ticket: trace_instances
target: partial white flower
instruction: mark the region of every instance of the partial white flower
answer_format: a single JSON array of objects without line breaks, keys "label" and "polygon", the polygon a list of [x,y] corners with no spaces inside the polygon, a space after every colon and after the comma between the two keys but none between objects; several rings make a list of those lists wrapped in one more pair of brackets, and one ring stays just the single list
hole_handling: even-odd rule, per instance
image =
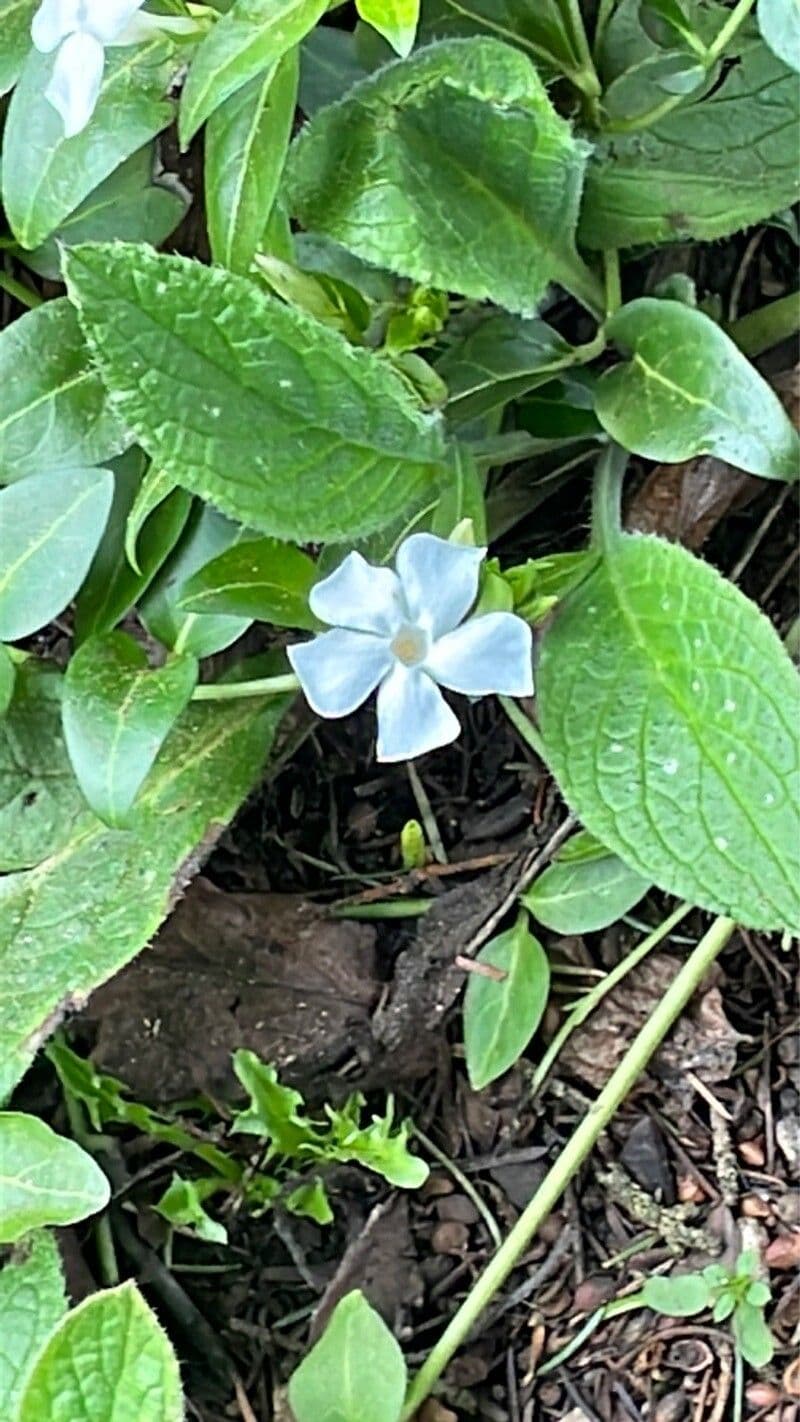
[{"label": "partial white flower", "polygon": [[328,718],[345,716],[362,704],[377,687],[378,757],[380,761],[407,760],[454,741],[461,725],[442,695],[439,686],[473,697],[494,693],[515,696],[532,696],[532,636],[529,624],[511,612],[492,612],[463,621],[477,596],[481,562],[488,550],[454,544],[425,532],[407,537],[398,550],[395,570],[369,565],[357,551],[348,555],[337,570],[312,588],[308,602],[315,616],[333,628],[308,642],[289,647],[288,656],[310,706],[318,715]]},{"label": "partial white flower", "polygon": [[[106,47],[133,44],[151,36],[154,30],[176,27],[176,22],[164,17],[137,14],[145,0],[42,0],[31,23],[31,38],[36,49],[47,55],[57,49],[52,75],[44,95],[63,118],[65,137],[72,137],[84,129],[92,115],[100,92],[104,68]],[[182,29],[188,23],[181,19],[179,24]]]}]

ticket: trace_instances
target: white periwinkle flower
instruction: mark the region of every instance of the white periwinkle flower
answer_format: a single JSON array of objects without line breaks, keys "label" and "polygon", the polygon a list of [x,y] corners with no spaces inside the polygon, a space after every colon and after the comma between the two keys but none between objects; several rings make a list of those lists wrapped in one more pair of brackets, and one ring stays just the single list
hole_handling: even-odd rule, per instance
[{"label": "white periwinkle flower", "polygon": [[136,43],[164,25],[163,17],[137,15],[145,0],[42,0],[31,23],[31,38],[36,49],[47,54],[57,50],[51,79],[45,92],[46,97],[63,119],[65,137],[72,137],[85,128],[96,105],[102,81],[106,46]]},{"label": "white periwinkle flower", "polygon": [[354,711],[377,687],[378,759],[396,761],[415,757],[455,740],[461,724],[441,694],[440,686],[475,698],[493,693],[515,696],[532,695],[532,633],[527,623],[511,612],[491,612],[463,621],[477,596],[481,562],[488,550],[454,544],[425,532],[407,537],[398,550],[395,569],[370,566],[358,552],[349,553],[338,569],[312,589],[309,600],[312,613],[332,628],[311,641],[288,648],[289,659],[312,709],[322,717],[342,717]]}]

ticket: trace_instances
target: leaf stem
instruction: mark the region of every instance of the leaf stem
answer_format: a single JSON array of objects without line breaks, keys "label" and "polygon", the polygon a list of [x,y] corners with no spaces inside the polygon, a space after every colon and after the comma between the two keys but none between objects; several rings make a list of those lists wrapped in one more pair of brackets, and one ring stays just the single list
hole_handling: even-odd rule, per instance
[{"label": "leaf stem", "polygon": [[410,1422],[489,1302],[499,1290],[528,1247],[534,1235],[597,1142],[602,1133],[733,932],[736,924],[728,918],[717,918],[694,949],[581,1122],[502,1245],[485,1269],[410,1384],[400,1422]]},{"label": "leaf stem", "polygon": [[29,287],[6,272],[0,271],[0,289],[4,290],[13,298],[28,309],[34,309],[41,305],[43,298]]},{"label": "leaf stem", "polygon": [[593,58],[596,67],[598,63],[606,29],[615,9],[616,0],[600,0],[595,26],[593,41]]},{"label": "leaf stem", "polygon": [[530,719],[514,700],[505,696],[499,696],[499,701],[505,713],[522,738],[539,757],[547,764],[543,737]]},{"label": "leaf stem", "polygon": [[532,1096],[538,1092],[565,1044],[575,1029],[587,1019],[607,994],[655,947],[667,937],[675,926],[691,911],[692,905],[684,901],[590,990],[581,999],[566,1017],[535,1070],[530,1087]]},{"label": "leaf stem", "polygon": [[569,76],[586,99],[590,118],[599,128],[600,114],[598,100],[602,92],[602,87],[596,71],[580,7],[579,0],[559,0],[559,7],[568,29],[579,64],[579,69]]},{"label": "leaf stem", "polygon": [[728,327],[728,335],[745,354],[752,357],[760,354],[800,331],[800,289],[776,300],[740,318]]},{"label": "leaf stem", "polygon": [[611,248],[603,250],[606,318],[612,316],[622,304],[621,278],[619,254],[617,249]]},{"label": "leaf stem", "polygon": [[281,675],[240,682],[202,684],[197,686],[192,694],[192,701],[213,701],[237,699],[258,696],[274,696],[299,690],[300,683],[293,672]]},{"label": "leaf stem", "polygon": [[601,552],[608,552],[619,539],[621,532],[621,496],[623,480],[629,454],[617,444],[609,443],[599,458],[595,472],[592,495],[591,546]]}]

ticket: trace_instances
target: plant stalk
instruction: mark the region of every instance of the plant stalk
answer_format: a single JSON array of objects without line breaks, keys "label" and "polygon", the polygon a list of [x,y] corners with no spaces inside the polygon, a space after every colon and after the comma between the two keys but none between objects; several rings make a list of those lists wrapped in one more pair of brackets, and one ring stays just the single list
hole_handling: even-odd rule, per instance
[{"label": "plant stalk", "polygon": [[591,546],[601,553],[609,552],[618,541],[622,532],[621,511],[622,485],[629,454],[617,444],[609,443],[599,458],[595,471],[592,495]]},{"label": "plant stalk", "polygon": [[400,1422],[410,1422],[487,1305],[500,1289],[528,1247],[535,1234],[585,1160],[733,932],[736,924],[728,918],[717,918],[693,950],[563,1150],[500,1249],[491,1260],[409,1386]]},{"label": "plant stalk", "polygon": [[281,675],[240,682],[202,684],[195,687],[191,700],[199,701],[213,701],[238,699],[261,696],[275,696],[299,690],[299,682],[293,672]]},{"label": "plant stalk", "polygon": [[728,327],[728,334],[743,353],[751,357],[759,355],[786,339],[795,336],[800,330],[800,289],[774,301],[738,319]]}]

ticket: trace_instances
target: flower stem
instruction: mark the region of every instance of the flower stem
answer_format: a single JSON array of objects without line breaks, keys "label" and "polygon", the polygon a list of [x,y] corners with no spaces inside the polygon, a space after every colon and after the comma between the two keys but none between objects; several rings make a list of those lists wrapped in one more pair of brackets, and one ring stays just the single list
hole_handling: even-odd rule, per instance
[{"label": "flower stem", "polygon": [[239,699],[250,697],[279,695],[299,690],[299,681],[293,673],[247,681],[238,682],[201,684],[196,687],[192,695],[192,700],[201,701],[213,701]]},{"label": "flower stem", "polygon": [[610,551],[617,542],[622,532],[621,517],[621,502],[622,486],[629,453],[617,445],[610,442],[599,458],[595,472],[592,495],[591,546],[602,553]]},{"label": "flower stem", "polygon": [[535,1234],[580,1167],[733,932],[736,924],[728,918],[717,918],[694,949],[581,1122],[497,1253],[494,1255],[409,1386],[400,1422],[410,1422],[481,1314],[517,1264]]}]

